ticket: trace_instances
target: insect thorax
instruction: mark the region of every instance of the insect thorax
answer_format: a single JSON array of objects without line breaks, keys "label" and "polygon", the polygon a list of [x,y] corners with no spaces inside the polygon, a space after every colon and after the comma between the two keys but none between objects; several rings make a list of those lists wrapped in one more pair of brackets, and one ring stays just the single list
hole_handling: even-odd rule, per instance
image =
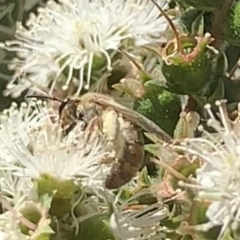
[{"label": "insect thorax", "polygon": [[59,108],[60,124],[64,131],[66,135],[76,127],[76,125],[81,124],[81,130],[85,130],[88,124],[91,120],[92,119],[99,114],[99,110],[98,110],[96,105],[94,104],[83,104],[80,100],[76,99],[67,99],[67,100],[63,102]]}]

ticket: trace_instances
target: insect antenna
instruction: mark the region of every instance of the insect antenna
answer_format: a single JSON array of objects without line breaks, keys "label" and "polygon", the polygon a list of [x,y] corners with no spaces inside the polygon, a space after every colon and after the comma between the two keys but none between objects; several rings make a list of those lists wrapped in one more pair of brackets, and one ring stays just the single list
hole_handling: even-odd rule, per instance
[{"label": "insect antenna", "polygon": [[61,103],[64,102],[62,100],[58,98],[53,96],[52,98],[52,96],[48,96],[36,95],[29,95],[25,96],[25,99],[30,98],[34,98],[44,100],[44,99],[48,100],[57,101]]},{"label": "insect antenna", "polygon": [[64,108],[67,103],[67,101],[64,101],[58,98],[53,96],[35,95],[29,95],[25,96],[25,99],[34,98],[42,100],[48,100],[60,102],[60,105],[58,109],[59,113],[59,116],[61,116],[61,114]]}]

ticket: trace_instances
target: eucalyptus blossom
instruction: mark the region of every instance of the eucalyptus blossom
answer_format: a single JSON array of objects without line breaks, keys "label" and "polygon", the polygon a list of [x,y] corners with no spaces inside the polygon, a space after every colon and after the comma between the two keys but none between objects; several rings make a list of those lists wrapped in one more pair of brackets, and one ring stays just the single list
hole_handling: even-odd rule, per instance
[{"label": "eucalyptus blossom", "polygon": [[236,227],[240,220],[240,167],[240,121],[239,117],[233,122],[229,119],[226,107],[226,101],[217,101],[216,104],[218,106],[220,122],[216,119],[208,103],[205,107],[209,115],[208,125],[215,129],[215,133],[209,133],[200,126],[200,130],[203,132],[203,136],[199,138],[193,138],[184,140],[180,145],[175,148],[180,149],[194,157],[199,159],[204,162],[196,172],[196,184],[185,184],[197,191],[198,200],[206,201],[210,202],[206,215],[209,221],[198,228],[206,231],[215,226],[221,226],[221,231],[218,237],[219,240],[223,237],[228,228]]},{"label": "eucalyptus blossom", "polygon": [[[38,8],[38,15],[31,15],[27,22],[27,28],[19,22],[17,26],[16,35],[16,40],[11,40],[1,44],[2,48],[16,52],[18,57],[14,59],[9,66],[11,69],[15,70],[15,74],[8,85],[7,93],[18,97],[25,89],[38,90],[47,89],[50,85],[49,92],[51,93],[59,82],[65,91],[72,82],[77,88],[76,93],[79,94],[83,88],[89,89],[91,82],[91,77],[95,62],[102,63],[109,72],[112,68],[112,58],[122,47],[129,51],[135,52],[136,48],[144,45],[164,42],[166,39],[165,32],[167,25],[167,20],[160,14],[158,10],[151,1],[143,0],[121,0],[117,1],[107,0],[98,0],[94,1],[86,0],[61,0],[59,4],[54,1],[48,1],[45,7]],[[166,0],[158,0],[159,3],[164,10],[168,7]]]}]

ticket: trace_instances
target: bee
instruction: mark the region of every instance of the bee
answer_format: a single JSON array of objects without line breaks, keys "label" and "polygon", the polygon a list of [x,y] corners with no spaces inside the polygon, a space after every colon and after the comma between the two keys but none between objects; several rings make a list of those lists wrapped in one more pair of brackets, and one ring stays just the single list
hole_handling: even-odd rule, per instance
[{"label": "bee", "polygon": [[[90,93],[90,92],[78,97],[79,96],[67,98],[64,102],[59,99],[45,96],[41,97],[42,98],[55,100],[60,102],[59,111],[59,121],[65,135],[69,134],[79,122],[82,122],[82,130],[91,129],[97,126],[98,130],[102,133],[106,142],[106,147],[109,152],[109,158],[104,161],[113,163],[112,167],[106,179],[105,183],[106,189],[117,189],[130,181],[135,176],[142,166],[144,161],[144,152],[143,131],[154,133],[163,140],[168,141],[172,139],[163,130],[150,120],[134,111],[123,106],[115,101],[112,97],[98,93]],[[27,96],[27,98],[32,97],[37,97],[35,96]]]}]

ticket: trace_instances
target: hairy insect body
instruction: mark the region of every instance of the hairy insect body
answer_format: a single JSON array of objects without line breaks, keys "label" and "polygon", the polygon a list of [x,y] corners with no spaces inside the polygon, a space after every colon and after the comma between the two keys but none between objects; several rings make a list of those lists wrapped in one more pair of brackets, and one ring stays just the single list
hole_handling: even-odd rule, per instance
[{"label": "hairy insect body", "polygon": [[92,103],[86,104],[82,104],[79,98],[70,98],[63,102],[59,108],[60,124],[64,131],[64,135],[66,135],[78,125],[80,125],[81,130],[83,130],[87,129],[88,124],[90,128],[90,124],[94,122],[90,122],[99,115],[99,111],[100,111],[96,104]]},{"label": "hairy insect body", "polygon": [[110,153],[110,158],[119,158],[121,155],[123,151],[125,143],[125,140],[123,135],[121,131],[121,125],[120,118],[116,112],[112,109],[110,108],[103,111],[101,118],[103,124],[102,125],[102,131],[106,141],[106,147],[111,154]]},{"label": "hairy insect body", "polygon": [[103,111],[101,118],[103,123],[102,127],[102,131],[106,140],[106,145],[107,149],[111,152],[106,162],[114,163],[107,178],[105,184],[108,189],[118,188],[127,183],[134,177],[141,167],[143,163],[144,155],[144,149],[143,145],[142,134],[138,131],[136,126],[135,126],[112,108],[108,108]]},{"label": "hairy insect body", "polygon": [[[111,97],[95,93],[88,93],[80,97],[73,97],[64,101],[54,98],[53,99],[61,103],[59,109],[60,126],[62,127],[65,135],[69,134],[77,125],[80,125],[81,130],[98,133],[104,138],[106,146],[106,150],[109,154],[108,158],[103,160],[103,164],[111,163],[112,167],[108,176],[107,177],[105,184],[108,189],[113,189],[118,188],[127,183],[133,178],[142,166],[144,157],[144,148],[142,130],[155,133],[164,140],[172,139],[167,134],[150,120],[127,108],[114,101]],[[44,99],[52,99],[47,97],[41,97]]]},{"label": "hairy insect body", "polygon": [[121,156],[116,163],[114,163],[106,180],[105,184],[108,189],[118,188],[127,183],[134,177],[141,167],[143,163],[144,157],[144,149],[142,133],[137,130],[137,128],[127,121],[123,121],[121,129],[125,140],[124,148]]},{"label": "hairy insect body", "polygon": [[94,130],[98,129],[104,138],[107,152],[109,153],[106,158],[102,160],[102,164],[112,164],[112,167],[107,177],[105,184],[106,188],[111,189],[118,188],[127,183],[134,177],[141,167],[143,163],[144,155],[144,150],[142,138],[142,133],[139,132],[136,127],[119,113],[116,112],[113,107],[102,107],[95,103],[90,103],[88,104],[80,104],[77,109],[79,113],[75,115],[77,115],[81,112],[83,116],[82,117],[86,123],[86,129],[93,131]]},{"label": "hairy insect body", "polygon": [[127,183],[134,177],[139,170],[143,163],[144,155],[144,151],[142,138],[142,134],[138,131],[136,127],[112,108],[103,109],[99,117],[102,124],[97,126],[101,126],[100,131],[103,135],[105,140],[106,149],[109,153],[106,160],[105,158],[102,162],[104,164],[112,164],[112,167],[108,175],[106,180],[105,185],[108,189],[113,189],[118,188]]}]

